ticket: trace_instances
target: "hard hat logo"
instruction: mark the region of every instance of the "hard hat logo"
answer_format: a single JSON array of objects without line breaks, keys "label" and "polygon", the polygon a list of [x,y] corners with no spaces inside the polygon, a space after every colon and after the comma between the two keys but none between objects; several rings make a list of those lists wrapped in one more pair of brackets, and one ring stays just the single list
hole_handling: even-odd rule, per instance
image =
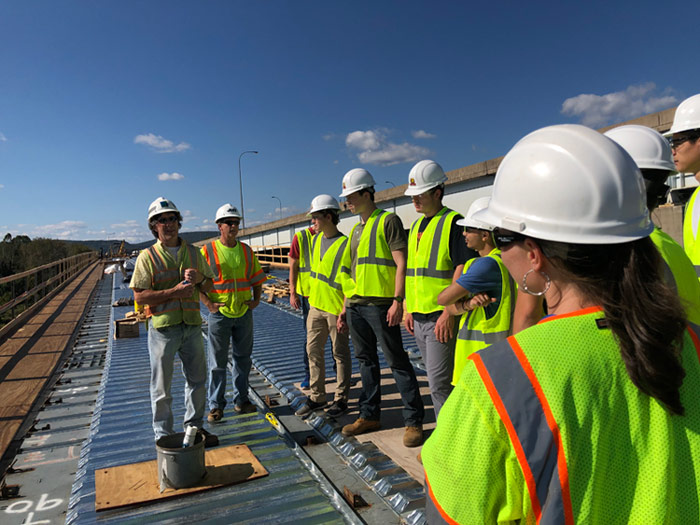
[{"label": "hard hat logo", "polygon": [[413,178],[411,178],[409,184],[411,186],[415,186],[416,184],[415,179]]},{"label": "hard hat logo", "polygon": [[161,201],[160,204],[161,208],[165,208],[169,207],[169,205],[168,201]]},{"label": "hard hat logo", "polygon": [[346,189],[346,185],[344,182],[342,185],[342,189],[344,190]]}]

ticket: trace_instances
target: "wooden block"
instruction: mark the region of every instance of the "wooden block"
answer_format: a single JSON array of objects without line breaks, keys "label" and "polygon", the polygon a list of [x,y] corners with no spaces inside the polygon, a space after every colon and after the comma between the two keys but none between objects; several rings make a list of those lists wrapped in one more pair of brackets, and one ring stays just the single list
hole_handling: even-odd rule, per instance
[{"label": "wooden block", "polygon": [[139,319],[129,318],[127,319],[119,319],[114,321],[115,325],[115,329],[114,334],[115,339],[139,337]]},{"label": "wooden block", "polygon": [[147,503],[204,491],[223,486],[237,484],[268,475],[267,471],[246,445],[244,444],[205,450],[206,477],[196,486],[182,489],[167,489],[161,493],[157,470],[157,460],[96,470],[95,475],[95,509],[98,511],[142,503]]}]

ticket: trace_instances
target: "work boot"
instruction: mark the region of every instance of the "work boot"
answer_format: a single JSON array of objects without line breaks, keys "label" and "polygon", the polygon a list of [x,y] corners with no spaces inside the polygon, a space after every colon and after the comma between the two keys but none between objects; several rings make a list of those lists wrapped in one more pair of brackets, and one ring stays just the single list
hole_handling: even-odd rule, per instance
[{"label": "work boot", "polygon": [[202,428],[197,431],[204,437],[204,444],[205,448],[209,448],[214,447],[219,445],[219,440],[217,436],[208,432],[206,429]]},{"label": "work boot", "polygon": [[333,404],[326,410],[326,414],[331,417],[335,418],[340,416],[344,414],[348,411],[348,407],[346,403],[342,400],[338,400],[333,402]]},{"label": "work boot", "polygon": [[241,414],[247,414],[256,412],[257,408],[255,405],[248,401],[244,401],[241,405],[234,405],[234,412]]},{"label": "work boot", "polygon": [[346,425],[342,428],[342,435],[347,436],[352,436],[362,434],[368,432],[379,430],[381,427],[380,421],[376,420],[369,420],[359,417],[354,423]]},{"label": "work boot", "polygon": [[208,422],[211,423],[216,423],[220,422],[223,417],[223,410],[218,408],[215,408],[211,409],[207,417]]},{"label": "work boot", "polygon": [[324,402],[316,402],[308,398],[305,402],[295,413],[295,415],[304,417],[310,415],[313,411],[325,406],[328,403]]},{"label": "work boot", "polygon": [[423,444],[423,432],[422,425],[418,426],[407,426],[405,430],[403,441],[404,446],[410,448],[419,446]]}]

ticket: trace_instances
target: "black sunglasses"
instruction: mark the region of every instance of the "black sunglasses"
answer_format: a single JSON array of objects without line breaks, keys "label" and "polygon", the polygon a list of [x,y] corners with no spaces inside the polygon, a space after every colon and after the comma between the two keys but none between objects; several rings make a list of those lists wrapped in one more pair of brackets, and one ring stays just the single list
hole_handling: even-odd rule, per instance
[{"label": "black sunglasses", "polygon": [[225,224],[229,226],[237,226],[240,224],[240,220],[236,219],[231,219],[233,220],[225,220],[219,221],[223,224]]},{"label": "black sunglasses", "polygon": [[464,233],[479,233],[482,231],[477,228],[476,228],[465,226],[464,229]]},{"label": "black sunglasses", "polygon": [[497,227],[493,232],[493,237],[494,243],[497,248],[502,250],[507,247],[516,242],[522,241],[526,239],[526,236],[518,233],[512,232],[508,230],[503,230]]},{"label": "black sunglasses", "polygon": [[156,222],[163,225],[173,223],[177,221],[178,221],[178,217],[174,215],[164,217],[162,216],[155,219],[155,223]]},{"label": "black sunglasses", "polygon": [[676,149],[685,142],[693,140],[697,140],[700,136],[700,135],[696,134],[692,134],[684,136],[677,138],[673,138],[669,139],[669,143],[672,149]]}]

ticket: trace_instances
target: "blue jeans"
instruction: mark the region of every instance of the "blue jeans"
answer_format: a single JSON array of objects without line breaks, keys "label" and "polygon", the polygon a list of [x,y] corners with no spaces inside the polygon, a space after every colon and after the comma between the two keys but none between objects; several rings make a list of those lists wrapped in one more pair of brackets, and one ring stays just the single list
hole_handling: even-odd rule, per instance
[{"label": "blue jeans", "polygon": [[[208,320],[208,351],[210,378],[208,393],[209,409],[224,409],[226,405],[225,397],[227,376],[227,369],[231,371],[233,379],[233,401],[235,405],[240,406],[249,400],[248,394],[249,376],[252,364],[253,336],[253,318],[252,311],[248,310],[244,315],[238,318],[230,318],[220,313],[210,313]],[[228,353],[231,346],[232,352]]]},{"label": "blue jeans", "polygon": [[310,309],[309,301],[307,297],[301,295],[299,296],[303,318],[304,338],[303,354],[304,370],[304,381],[309,381],[310,377],[309,360],[306,349],[307,343],[307,322]]},{"label": "blue jeans", "polygon": [[402,413],[406,426],[421,426],[424,416],[424,409],[414,369],[402,344],[400,325],[389,327],[386,320],[389,305],[381,306],[352,304],[347,307],[347,319],[356,356],[358,360],[362,382],[362,391],[359,399],[360,417],[369,420],[380,420],[381,391],[380,378],[381,374],[378,356],[377,341],[381,346],[386,360],[391,369],[404,406]]},{"label": "blue jeans", "polygon": [[182,365],[182,373],[186,380],[185,393],[185,408],[184,427],[190,425],[202,428],[206,397],[206,363],[201,326],[181,324],[156,330],[151,323],[148,333],[148,345],[151,371],[150,390],[153,419],[153,427],[156,439],[174,433],[173,422],[171,388],[175,354],[179,355]]}]

